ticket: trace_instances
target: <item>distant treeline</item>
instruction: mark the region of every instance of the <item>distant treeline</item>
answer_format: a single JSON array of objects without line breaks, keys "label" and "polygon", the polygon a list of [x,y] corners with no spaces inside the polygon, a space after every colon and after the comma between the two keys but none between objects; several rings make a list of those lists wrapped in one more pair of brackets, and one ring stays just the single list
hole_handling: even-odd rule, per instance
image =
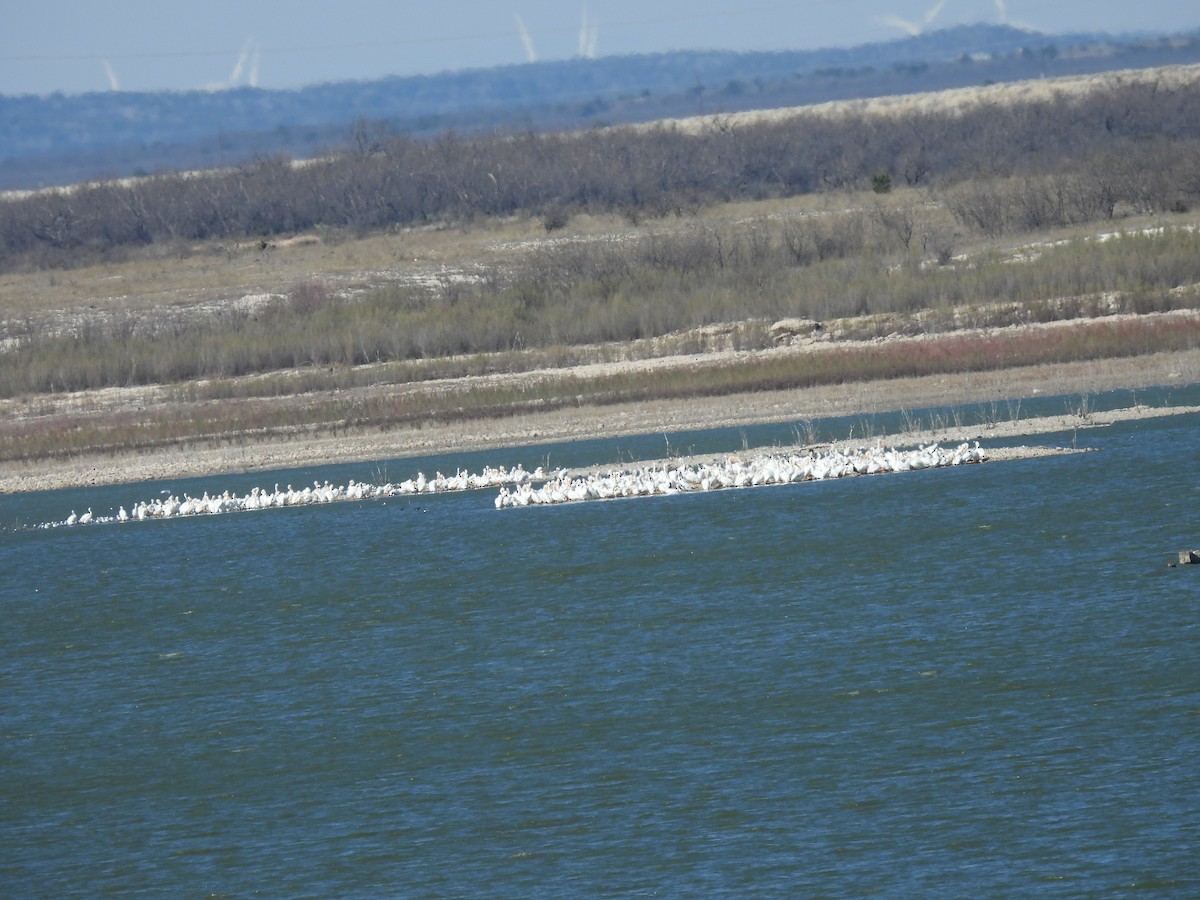
[{"label": "distant treeline", "polygon": [[234,166],[260,155],[319,156],[344,143],[352,120],[365,117],[393,134],[427,138],[448,130],[476,133],[498,129],[569,130],[694,115],[782,107],[1053,76],[1200,62],[1200,34],[1152,40],[1116,39],[1087,34],[1048,36],[990,24],[938,30],[900,40],[852,48],[760,53],[693,51],[554,61],[361,82],[318,84],[295,90],[266,90],[244,86],[177,92],[97,92],[79,95],[0,97],[0,190],[60,185],[95,179]]},{"label": "distant treeline", "polygon": [[0,203],[0,270],[63,267],[129,255],[140,247],[212,239],[250,241],[317,228],[358,231],[517,214],[540,215],[551,230],[577,212],[621,213],[631,220],[690,212],[706,204],[844,189],[886,189],[890,185],[932,186],[943,192],[960,221],[990,233],[1111,217],[1120,208],[1146,212],[1182,209],[1200,199],[1200,84],[1175,87],[1113,79],[1090,94],[953,111],[917,111],[903,115],[810,115],[751,124],[718,121],[698,132],[663,126],[558,134],[483,135],[446,133],[429,140],[395,136],[362,123],[350,148],[335,156],[298,165],[281,156],[262,157],[236,169],[191,175],[173,174],[34,194]]}]

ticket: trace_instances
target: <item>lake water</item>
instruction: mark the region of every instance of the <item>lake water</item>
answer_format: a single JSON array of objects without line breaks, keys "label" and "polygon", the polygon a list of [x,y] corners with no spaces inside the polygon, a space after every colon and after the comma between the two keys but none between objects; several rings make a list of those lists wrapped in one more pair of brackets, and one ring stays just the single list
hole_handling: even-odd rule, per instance
[{"label": "lake water", "polygon": [[[376,476],[373,465],[0,497],[0,894],[9,898],[123,894],[241,896],[594,896],[599,895],[1196,896],[1200,885],[1200,567],[1166,568],[1179,549],[1200,546],[1200,416],[1159,418],[1020,441],[1092,446],[1098,453],[737,491],[497,512],[491,491],[50,531],[13,528],[158,495]],[[778,426],[388,462],[388,479],[486,464],[575,465],[663,455],[664,447],[705,452],[794,440],[792,427]],[[1200,403],[1196,388],[1138,395],[1143,402]],[[836,436],[889,423],[859,418],[821,424]],[[1063,412],[1062,398],[1041,401],[1045,412]],[[1130,400],[1092,397],[1093,407]]]}]

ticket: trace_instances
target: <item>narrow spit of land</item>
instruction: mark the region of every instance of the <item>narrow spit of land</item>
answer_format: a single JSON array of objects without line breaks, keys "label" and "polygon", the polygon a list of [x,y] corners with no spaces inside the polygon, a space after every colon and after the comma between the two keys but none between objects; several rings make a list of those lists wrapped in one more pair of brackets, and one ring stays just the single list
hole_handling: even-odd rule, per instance
[{"label": "narrow spit of land", "polygon": [[[1083,396],[1119,389],[1138,389],[1161,385],[1183,386],[1200,380],[1200,350],[1135,358],[1032,367],[980,374],[942,375],[728,396],[564,409],[509,418],[331,435],[305,435],[283,440],[175,447],[147,452],[0,464],[0,494],[280,469],[545,444],[627,435],[731,427],[974,404],[994,404],[998,415],[987,420],[896,434],[850,435],[846,443],[880,442],[899,445],[932,442],[991,441],[1018,436],[1080,431],[1118,421],[1200,411],[1197,407],[1148,407],[1139,405],[1112,411],[1068,410],[1047,418],[1021,418],[1015,400],[1038,396]],[[1020,454],[1026,456],[1055,450],[1030,446]],[[511,464],[497,454],[496,464]]]}]

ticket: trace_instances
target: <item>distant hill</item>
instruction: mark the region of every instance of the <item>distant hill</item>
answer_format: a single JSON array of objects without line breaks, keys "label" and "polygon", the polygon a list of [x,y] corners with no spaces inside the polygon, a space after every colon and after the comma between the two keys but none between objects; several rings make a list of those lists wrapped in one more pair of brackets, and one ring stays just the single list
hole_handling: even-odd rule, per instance
[{"label": "distant hill", "polygon": [[1034,78],[1200,61],[1200,32],[1148,40],[1085,34],[1051,36],[1005,26],[976,25],[951,28],[893,41],[849,48],[767,53],[692,51],[547,62],[359,82],[326,83],[295,90],[232,89],[223,91],[90,93],[78,95],[0,96],[0,189],[30,188],[112,176],[235,165],[259,155],[311,156],[385,132],[427,137],[442,131],[573,129],[707,113],[761,109]]}]

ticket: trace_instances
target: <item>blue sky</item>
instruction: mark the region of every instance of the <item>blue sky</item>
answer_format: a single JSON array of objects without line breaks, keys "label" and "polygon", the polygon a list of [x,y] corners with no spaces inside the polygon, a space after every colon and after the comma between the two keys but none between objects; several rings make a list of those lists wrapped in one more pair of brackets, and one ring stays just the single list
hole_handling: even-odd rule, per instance
[{"label": "blue sky", "polygon": [[186,4],[162,0],[75,0],[36,2],[14,0],[0,15],[0,94],[128,90],[185,89],[239,83],[269,88],[520,63],[531,59],[561,59],[585,53],[599,56],[683,49],[779,50],[855,45],[900,36],[908,30],[967,22],[1002,20],[1052,33],[1082,30],[1153,33],[1200,29],[1200,5],[1193,0],[842,0],[836,2],[741,0],[601,0],[558,2],[547,0],[387,2],[383,0],[194,0]]}]

